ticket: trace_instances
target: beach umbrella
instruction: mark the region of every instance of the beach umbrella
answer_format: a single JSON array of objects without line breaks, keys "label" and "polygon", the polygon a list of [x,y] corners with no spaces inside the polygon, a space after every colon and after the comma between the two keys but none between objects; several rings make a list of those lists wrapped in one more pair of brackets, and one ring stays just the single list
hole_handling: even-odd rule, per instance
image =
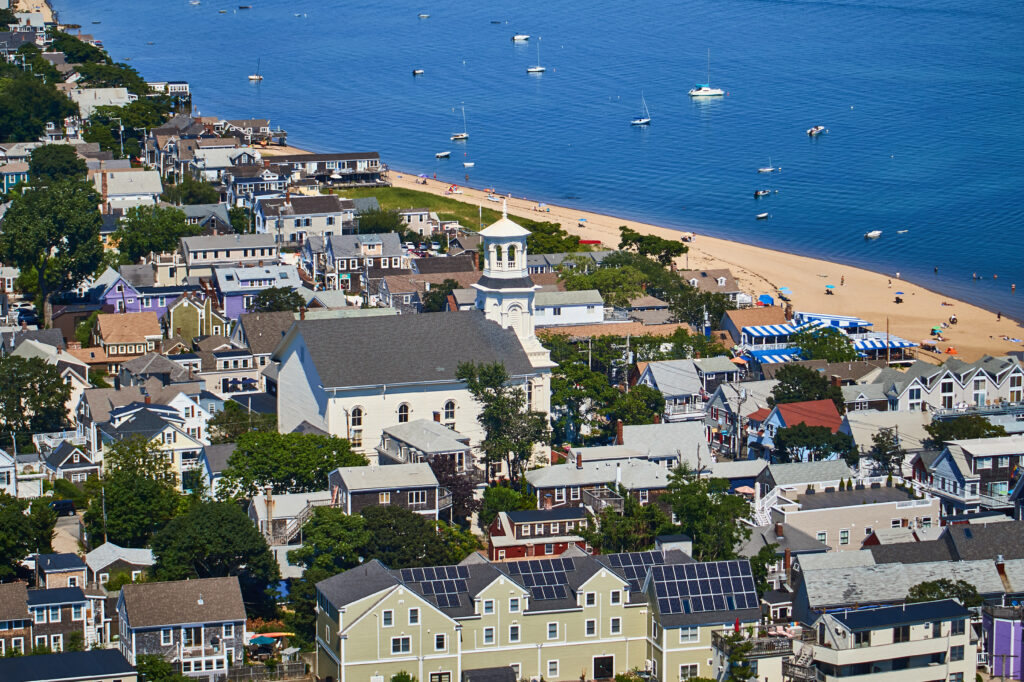
[{"label": "beach umbrella", "polygon": [[905,295],[904,292],[900,291],[896,291],[894,295]]},{"label": "beach umbrella", "polygon": [[829,289],[834,289],[835,287],[835,285],[829,284],[824,288]]},{"label": "beach umbrella", "polygon": [[779,287],[779,291],[783,293],[791,293],[791,289],[787,286]]},{"label": "beach umbrella", "polygon": [[268,637],[262,636],[258,636],[250,639],[250,644],[254,644],[260,646],[271,645],[275,643],[275,639]]},{"label": "beach umbrella", "polygon": [[580,218],[579,217],[578,222],[587,222],[587,218]]},{"label": "beach umbrella", "polygon": [[429,176],[426,174],[419,174],[418,178],[419,177],[422,178],[426,178]]},{"label": "beach umbrella", "polygon": [[769,295],[765,294],[759,296],[758,301],[763,304],[768,305],[774,305],[774,299]]}]

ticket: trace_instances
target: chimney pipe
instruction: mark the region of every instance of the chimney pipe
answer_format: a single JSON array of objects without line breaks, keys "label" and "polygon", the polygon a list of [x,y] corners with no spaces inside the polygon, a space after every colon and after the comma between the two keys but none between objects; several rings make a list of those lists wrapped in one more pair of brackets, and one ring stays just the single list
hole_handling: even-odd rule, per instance
[{"label": "chimney pipe", "polygon": [[791,557],[791,549],[787,547],[784,551],[784,559],[783,561],[784,571],[786,575],[787,582],[789,582],[791,575],[792,558]]},{"label": "chimney pipe", "polygon": [[616,423],[616,427],[615,445],[623,445],[623,423],[620,418]]},{"label": "chimney pipe", "polygon": [[147,405],[151,404],[151,396],[147,393],[144,397],[144,403]]},{"label": "chimney pipe", "polygon": [[775,533],[778,538],[784,538],[784,524],[780,522],[775,524]]},{"label": "chimney pipe", "polygon": [[435,411],[432,413],[433,417],[433,421],[439,423],[441,420],[441,414],[439,411]]},{"label": "chimney pipe", "polygon": [[274,502],[272,490],[272,485],[267,485],[264,489],[266,513],[267,517],[266,524],[266,532],[268,535],[272,535],[272,526]]},{"label": "chimney pipe", "polygon": [[579,470],[583,468],[583,457],[582,453],[578,453],[576,456],[576,468]]}]

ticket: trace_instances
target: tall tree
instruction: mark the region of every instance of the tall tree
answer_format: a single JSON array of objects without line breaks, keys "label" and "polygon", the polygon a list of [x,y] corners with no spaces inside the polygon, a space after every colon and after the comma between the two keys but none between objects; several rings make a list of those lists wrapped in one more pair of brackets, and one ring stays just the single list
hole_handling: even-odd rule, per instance
[{"label": "tall tree", "polygon": [[118,228],[112,236],[117,243],[119,251],[132,262],[138,262],[140,258],[156,253],[176,250],[182,237],[197,235],[201,233],[203,228],[199,225],[188,225],[185,213],[176,207],[141,206],[129,209],[121,220]]},{"label": "tall tree", "polygon": [[360,514],[366,519],[366,529],[370,537],[364,548],[364,556],[368,559],[377,559],[392,569],[423,566],[446,565],[450,559],[448,548],[440,541],[433,522],[423,516],[399,506],[389,505],[365,507]]},{"label": "tall tree", "polygon": [[91,186],[81,181],[57,181],[42,189],[32,189],[16,197],[5,215],[3,231],[0,235],[0,261],[23,269],[34,268],[38,278],[37,284],[41,300],[45,301],[50,291],[71,289],[94,271],[102,255],[102,246],[99,239],[99,229],[102,221],[98,211],[99,197]]},{"label": "tall tree", "polygon": [[626,226],[620,226],[620,238],[619,249],[633,250],[640,254],[654,259],[665,267],[671,265],[675,258],[688,253],[689,247],[680,241],[667,239],[654,235],[642,234]]},{"label": "tall tree", "polygon": [[621,512],[608,505],[596,516],[590,517],[588,527],[579,534],[596,550],[605,554],[612,553],[645,551],[653,548],[657,536],[665,529],[671,527],[670,519],[658,504],[642,505],[624,489],[620,489],[624,502]]},{"label": "tall tree", "polygon": [[136,670],[140,681],[149,682],[192,682],[193,678],[177,673],[177,666],[161,656],[154,654],[138,655]]},{"label": "tall tree", "polygon": [[592,259],[581,255],[566,257],[559,267],[559,277],[568,290],[584,290],[595,289],[599,291],[605,304],[616,306],[627,306],[629,301],[642,293],[645,281],[644,273],[631,266],[615,267],[597,267]]},{"label": "tall tree", "polygon": [[730,482],[724,479],[702,478],[685,466],[674,469],[670,474],[667,490],[661,499],[670,506],[678,521],[678,529],[693,539],[693,558],[699,561],[716,561],[736,558],[736,551],[742,542],[749,538],[750,528],[742,521],[749,517],[749,504],[742,497],[730,494]]},{"label": "tall tree", "polygon": [[892,428],[883,428],[872,435],[872,447],[868,454],[876,463],[881,470],[890,475],[897,475],[901,473],[904,460],[907,452],[902,448],[896,430]]},{"label": "tall tree", "polygon": [[52,552],[52,541],[58,516],[57,512],[51,507],[47,498],[36,498],[28,505],[28,515],[31,531],[31,544],[39,553],[47,553]]},{"label": "tall tree", "polygon": [[834,402],[841,415],[845,412],[845,405],[841,389],[830,382],[827,377],[812,369],[801,365],[788,364],[780,368],[775,377],[779,382],[773,389],[768,401],[771,405],[798,402],[828,399]]},{"label": "tall tree", "polygon": [[942,578],[937,580],[921,582],[911,587],[905,600],[909,603],[925,602],[946,599],[958,599],[964,607],[973,607],[980,606],[984,601],[973,584],[961,579],[954,581],[947,578]]},{"label": "tall tree", "polygon": [[167,202],[178,205],[193,205],[219,203],[221,194],[211,184],[205,181],[195,179],[190,176],[185,176],[179,183],[172,185],[165,185],[162,198]]},{"label": "tall tree", "polygon": [[363,466],[368,462],[362,455],[352,452],[348,441],[335,437],[310,434],[284,434],[269,432],[249,432],[240,435],[236,441],[236,448],[229,458],[218,489],[226,498],[257,495],[269,484],[275,494],[317,491],[326,489],[328,473],[338,467]]},{"label": "tall tree", "polygon": [[296,312],[305,306],[305,299],[294,289],[282,287],[270,287],[259,292],[253,299],[247,312]]},{"label": "tall tree", "polygon": [[439,285],[432,286],[423,296],[423,312],[440,312],[444,311],[447,304],[447,299],[453,290],[460,288],[459,282],[449,278]]},{"label": "tall tree", "polygon": [[473,478],[465,471],[459,471],[454,454],[439,454],[431,457],[428,463],[438,481],[439,485],[449,490],[452,497],[452,521],[465,526],[472,513],[480,509],[481,503],[475,496],[476,486]]},{"label": "tall tree", "polygon": [[88,170],[84,160],[78,156],[74,147],[66,144],[46,144],[35,149],[31,152],[29,164],[29,178],[35,185],[47,185],[54,182],[74,179],[84,180]]},{"label": "tall tree", "polygon": [[482,504],[478,517],[478,521],[482,529],[486,529],[500,512],[504,512],[537,509],[537,497],[522,490],[517,490],[505,483],[492,485],[484,490]]},{"label": "tall tree", "polygon": [[99,494],[92,499],[84,518],[90,538],[102,538],[126,547],[146,547],[153,534],[170,520],[178,510],[180,496],[176,488],[176,477],[165,454],[154,444],[137,435],[112,444],[104,454],[104,473]]},{"label": "tall tree", "polygon": [[794,346],[800,348],[803,359],[810,360],[825,360],[829,362],[846,362],[855,360],[859,357],[849,337],[842,331],[834,327],[821,327],[823,328],[806,329],[790,336],[790,343]]},{"label": "tall tree", "polygon": [[247,209],[241,206],[231,206],[228,210],[230,223],[235,233],[242,234],[251,232],[251,221]]},{"label": "tall tree", "polygon": [[981,415],[963,415],[950,420],[935,420],[924,427],[929,435],[928,443],[929,447],[940,448],[947,442],[955,440],[987,438],[1007,435],[1005,427],[997,424],[993,424]]},{"label": "tall tree", "polygon": [[77,114],[78,108],[67,96],[57,90],[54,86],[34,77],[29,71],[20,71],[11,77],[0,77],[0,142],[12,142],[36,139],[43,134],[48,122],[62,122],[65,118]]},{"label": "tall tree", "polygon": [[33,545],[33,535],[32,524],[25,513],[28,503],[0,491],[0,582],[5,582],[15,578],[18,563],[30,553],[37,550]]},{"label": "tall tree", "polygon": [[627,393],[620,394],[612,406],[610,412],[610,423],[620,420],[627,425],[650,424],[665,411],[665,398],[658,390],[646,385],[638,384]]},{"label": "tall tree", "polygon": [[256,413],[247,409],[234,400],[224,402],[224,408],[209,420],[208,425],[211,443],[215,444],[234,443],[241,435],[251,431],[277,433],[277,415]]},{"label": "tall tree", "polygon": [[550,431],[544,413],[527,409],[526,396],[523,390],[509,383],[510,379],[503,365],[499,362],[478,364],[470,362],[459,364],[456,373],[458,380],[465,382],[470,393],[481,408],[477,420],[487,433],[481,447],[488,461],[505,463],[510,479],[517,482],[530,459],[535,445],[547,442],[550,437]]},{"label": "tall tree", "polygon": [[777,462],[814,461],[829,459],[834,455],[843,459],[852,466],[856,464],[859,458],[855,443],[850,435],[842,432],[833,433],[827,426],[809,426],[803,422],[778,430],[774,438],[775,448],[772,459]]},{"label": "tall tree", "polygon": [[58,431],[68,424],[67,403],[70,397],[70,388],[64,381],[56,367],[39,358],[25,358],[18,356],[0,357],[0,424],[4,431],[29,432]]},{"label": "tall tree", "polygon": [[527,249],[529,254],[541,254],[575,252],[580,250],[580,238],[574,235],[570,235],[561,227],[560,223],[546,222],[524,224],[530,232],[527,238]]},{"label": "tall tree", "polygon": [[280,577],[277,563],[264,538],[238,504],[233,502],[201,502],[193,505],[186,513],[175,518],[153,536],[152,547],[156,561],[153,567],[154,575],[161,580],[182,580],[186,579],[234,576],[238,578],[247,613],[265,616],[274,613],[273,599],[269,591]]}]

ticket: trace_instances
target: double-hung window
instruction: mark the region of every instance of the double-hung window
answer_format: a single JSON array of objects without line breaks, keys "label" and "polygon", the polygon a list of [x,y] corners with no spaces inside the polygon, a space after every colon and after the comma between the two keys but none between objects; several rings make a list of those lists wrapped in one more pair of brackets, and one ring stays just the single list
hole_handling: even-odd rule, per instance
[{"label": "double-hung window", "polygon": [[410,653],[411,649],[411,638],[407,636],[395,637],[391,638],[391,652],[393,655]]}]

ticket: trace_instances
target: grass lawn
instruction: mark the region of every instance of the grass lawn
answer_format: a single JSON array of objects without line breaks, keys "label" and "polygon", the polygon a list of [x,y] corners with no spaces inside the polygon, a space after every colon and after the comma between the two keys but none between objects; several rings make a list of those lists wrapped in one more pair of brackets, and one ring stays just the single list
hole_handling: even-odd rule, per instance
[{"label": "grass lawn", "polygon": [[[339,190],[340,195],[348,198],[367,197],[376,197],[383,210],[397,210],[413,208],[426,208],[437,213],[441,220],[458,220],[461,225],[470,229],[479,229],[479,219],[478,207],[453,199],[411,189],[390,187],[379,187],[375,188],[354,188]],[[483,208],[483,224],[488,225],[497,221],[501,216],[500,211],[488,208]]]}]

